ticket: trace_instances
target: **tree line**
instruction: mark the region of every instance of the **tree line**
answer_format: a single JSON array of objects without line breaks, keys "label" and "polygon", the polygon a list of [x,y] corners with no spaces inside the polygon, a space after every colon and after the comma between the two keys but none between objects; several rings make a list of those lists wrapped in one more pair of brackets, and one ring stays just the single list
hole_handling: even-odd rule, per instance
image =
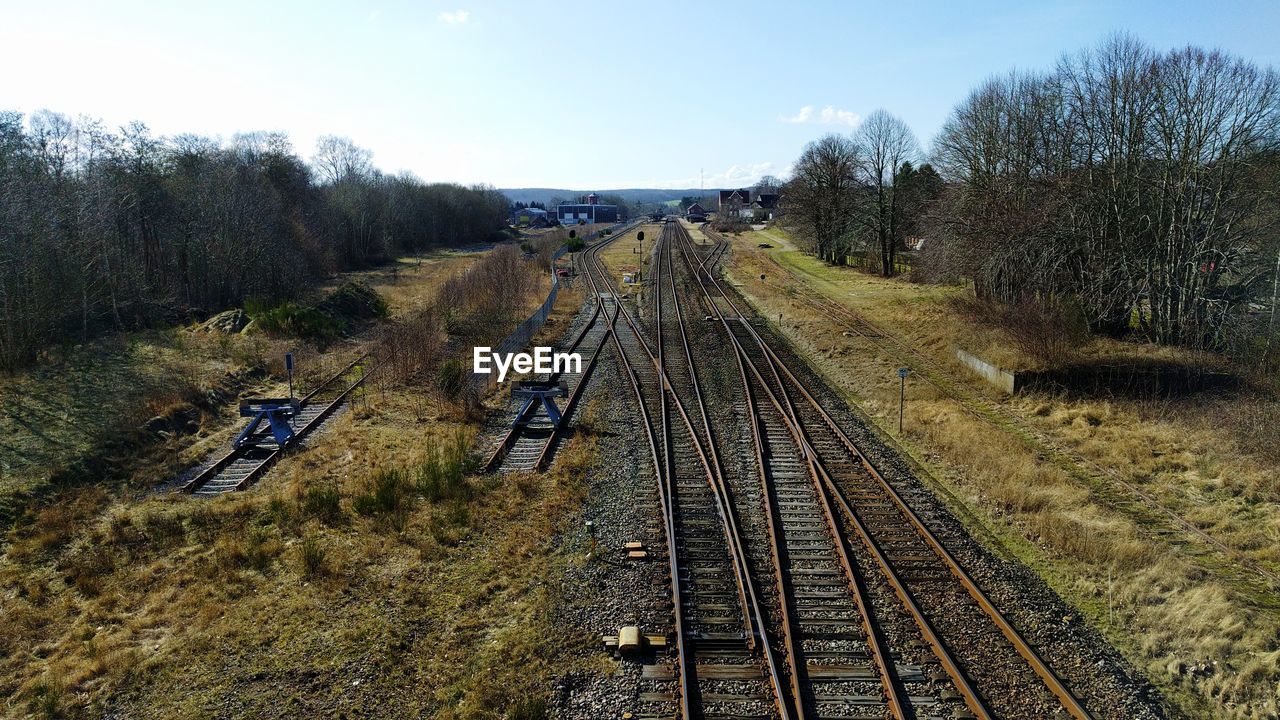
[{"label": "tree line", "polygon": [[786,191],[788,219],[822,259],[841,264],[850,253],[875,252],[874,264],[885,276],[894,273],[894,256],[908,235],[921,234],[928,242],[918,262],[933,279],[967,279],[978,298],[1004,304],[1027,304],[1075,314],[1094,332],[1117,336],[1136,332],[1158,343],[1220,349],[1251,343],[1270,354],[1280,256],[1277,223],[1280,218],[1280,79],[1275,72],[1221,52],[1189,47],[1160,53],[1127,36],[1116,36],[1089,50],[1067,56],[1048,72],[1015,72],[986,81],[955,108],[934,141],[928,165],[914,167],[921,156],[908,126],[882,110],[869,116],[852,136],[828,135],[805,148]]},{"label": "tree line", "polygon": [[899,250],[905,246],[906,238],[920,232],[923,214],[941,191],[942,179],[928,162],[916,167],[921,155],[917,139],[904,121],[884,110],[877,110],[866,118],[852,135],[830,134],[808,145],[794,166],[792,179],[784,185],[782,193],[787,222],[796,228],[818,258],[843,266],[855,258],[887,278],[897,273]]},{"label": "tree line", "polygon": [[322,137],[310,164],[299,156],[282,133],[237,134],[230,142],[192,135],[159,138],[138,122],[113,131],[94,121],[41,110],[27,118],[16,112],[0,112],[0,370],[21,367],[54,342],[83,340],[106,330],[135,328],[185,320],[254,299],[267,304],[297,296],[309,281],[332,272],[379,263],[400,253],[487,240],[504,225],[508,202],[493,188],[425,183],[409,175],[387,175],[373,167],[371,153],[343,137]]}]

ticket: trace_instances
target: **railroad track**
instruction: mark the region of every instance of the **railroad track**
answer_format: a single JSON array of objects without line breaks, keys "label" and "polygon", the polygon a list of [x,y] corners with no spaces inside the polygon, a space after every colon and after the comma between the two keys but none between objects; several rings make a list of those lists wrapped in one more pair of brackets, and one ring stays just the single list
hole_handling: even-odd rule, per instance
[{"label": "railroad track", "polygon": [[597,294],[591,315],[569,342],[567,353],[589,348],[591,353],[579,370],[536,375],[534,379],[551,383],[564,383],[568,392],[559,423],[553,422],[542,407],[535,404],[526,412],[517,416],[482,467],[484,472],[540,471],[550,466],[566,427],[609,336],[609,329],[617,319],[617,308],[613,296]]},{"label": "railroad track", "polygon": [[[1160,530],[1150,532],[1154,536],[1182,533],[1203,544],[1205,550],[1216,553],[1254,573],[1267,584],[1261,588],[1268,590],[1280,585],[1280,576],[1191,522],[1156,496],[1124,478],[1116,470],[1105,467],[1060,443],[1010,409],[981,396],[950,377],[950,372],[937,361],[891,332],[886,332],[856,311],[810,288],[793,288],[792,298],[826,314],[851,332],[914,371],[916,377],[931,385],[941,395],[951,398],[964,413],[1002,433],[1013,427],[1024,442],[1031,442],[1035,451],[1074,465],[1083,482],[1089,483],[1089,476],[1103,478],[1116,487],[1095,487],[1094,494],[1120,512],[1139,520],[1140,525],[1160,525]],[[768,257],[782,278],[789,272],[774,258]],[[709,238],[717,234],[708,229],[703,231]]]},{"label": "railroad track", "polygon": [[[682,382],[690,356],[681,349],[670,358],[665,341],[651,346],[623,303],[598,256],[602,243],[584,256],[588,281],[597,293],[614,296],[622,322],[612,326],[610,335],[625,376],[635,395],[651,454],[662,513],[671,588],[675,640],[673,663],[646,669],[650,690],[639,695],[642,708],[636,717],[776,718],[782,675],[763,631],[766,611],[748,570],[732,508],[725,506],[725,493],[714,455],[709,457],[693,426],[706,416],[699,400],[687,407],[671,389]],[[662,302],[655,303],[655,323],[662,325]],[[661,287],[661,264],[650,277]]]},{"label": "railroad track", "polygon": [[[924,500],[891,485],[795,375],[780,351],[772,347],[755,329],[704,264],[687,259],[743,364],[744,380],[763,428],[767,447],[785,446],[788,438],[805,462],[837,545],[860,548],[861,578],[882,598],[890,594],[898,600],[896,611],[882,613],[863,629],[867,638],[883,631],[901,657],[918,657],[918,667],[897,668],[895,680],[908,692],[901,710],[890,708],[894,717],[922,717],[944,707],[951,717],[1093,717],[964,570],[912,506]],[[780,487],[794,488],[792,465]],[[917,629],[914,639],[903,627],[905,615]],[[946,705],[963,700],[968,716]],[[679,228],[686,247],[692,246],[686,230]],[[911,694],[933,687],[933,696]],[[923,658],[922,648],[928,648],[933,659]],[[951,687],[936,689],[947,678]],[[718,243],[724,240],[708,232]]]},{"label": "railroad track", "polygon": [[[775,587],[780,588],[774,631],[787,652],[791,691],[786,717],[899,718],[964,716],[962,708],[944,702],[925,676],[922,664],[905,652],[890,653],[884,628],[852,560],[826,494],[813,476],[811,462],[791,436],[785,418],[748,373],[744,358],[733,348],[734,367],[745,403],[739,418],[750,426],[755,481],[761,485],[762,511],[769,522],[761,542],[768,545]],[[667,243],[678,244],[691,272],[699,271],[722,256],[727,246],[721,242],[702,260],[690,258],[691,241],[679,226],[672,225]],[[700,298],[723,326],[723,319],[705,291]]]},{"label": "railroad track", "polygon": [[[624,304],[598,255],[605,242],[584,253],[586,276],[597,297],[613,297],[617,313],[607,332],[637,402],[653,464],[667,547],[675,642],[670,662],[648,667],[636,717],[916,719],[1018,717],[1092,717],[949,553],[913,506],[932,506],[887,482],[792,371],[795,359],[760,335],[710,271],[727,253],[727,243],[712,233],[713,246],[696,245],[680,224],[666,224],[649,277],[650,311],[642,326]],[[709,411],[700,376],[726,372],[725,358],[716,352],[703,357],[692,350],[687,316],[714,320],[729,348],[741,397],[711,399],[719,414]],[[728,406],[749,429],[750,479],[730,470],[724,458],[741,451],[719,419]]]},{"label": "railroad track", "polygon": [[294,437],[289,447],[279,447],[267,426],[262,427],[243,445],[230,451],[180,487],[182,492],[199,496],[210,496],[247,489],[253,484],[292,447],[317,428],[377,369],[377,364],[353,379],[351,374],[370,359],[367,354],[362,354],[301,399],[297,414],[293,417]]}]

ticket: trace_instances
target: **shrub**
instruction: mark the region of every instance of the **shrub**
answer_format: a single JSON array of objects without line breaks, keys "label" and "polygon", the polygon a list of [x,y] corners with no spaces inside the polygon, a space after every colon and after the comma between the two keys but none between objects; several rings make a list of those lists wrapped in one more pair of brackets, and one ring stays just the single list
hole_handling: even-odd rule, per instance
[{"label": "shrub", "polygon": [[997,326],[1023,355],[1049,368],[1064,366],[1075,359],[1079,350],[1090,342],[1089,328],[1077,304],[1068,298],[1028,296],[1015,303],[1002,303],[992,300],[964,298],[955,300],[959,310],[978,321]]},{"label": "shrub", "polygon": [[351,280],[342,284],[318,304],[317,310],[341,321],[361,321],[388,316],[389,309],[385,301],[373,288],[360,280]]},{"label": "shrub", "polygon": [[565,246],[569,252],[580,252],[585,246],[585,242],[580,237],[572,237],[565,242]]},{"label": "shrub", "polygon": [[273,498],[269,502],[262,515],[261,523],[275,525],[283,529],[296,529],[299,519],[293,506],[280,498]]},{"label": "shrub", "polygon": [[341,493],[335,485],[330,484],[308,487],[302,501],[302,507],[305,514],[332,524],[341,518],[342,514],[340,506]]},{"label": "shrub", "polygon": [[467,383],[467,372],[463,362],[455,358],[450,358],[441,363],[436,373],[436,388],[442,398],[450,402],[458,402],[463,399]]},{"label": "shrub", "polygon": [[422,464],[417,468],[415,482],[417,489],[424,497],[433,502],[445,499],[468,500],[472,494],[470,485],[466,481],[467,475],[474,471],[475,462],[471,449],[471,442],[465,431],[459,430],[442,444],[431,448]]},{"label": "shrub", "polygon": [[409,487],[408,472],[401,468],[381,469],[373,475],[367,483],[366,491],[354,499],[353,506],[357,512],[363,515],[389,514],[407,510],[409,501],[408,494]]},{"label": "shrub", "polygon": [[318,576],[327,573],[327,550],[315,535],[309,535],[303,539],[299,549],[299,554],[302,576],[309,578]]},{"label": "shrub", "polygon": [[305,308],[289,302],[285,302],[273,308],[263,309],[255,303],[246,303],[246,309],[254,320],[255,326],[270,335],[286,335],[315,340],[330,340],[337,337],[341,331],[341,323],[331,316],[315,308]]}]

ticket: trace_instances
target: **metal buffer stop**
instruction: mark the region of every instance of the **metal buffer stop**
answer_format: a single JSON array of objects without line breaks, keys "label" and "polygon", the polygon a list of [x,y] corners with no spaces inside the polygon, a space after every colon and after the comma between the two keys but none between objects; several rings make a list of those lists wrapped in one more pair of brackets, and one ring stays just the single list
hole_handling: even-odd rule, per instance
[{"label": "metal buffer stop", "polygon": [[257,398],[242,400],[240,404],[240,416],[253,418],[234,440],[234,447],[238,449],[250,446],[260,446],[265,437],[254,437],[258,429],[265,420],[268,424],[277,447],[281,449],[288,447],[295,438],[295,432],[291,422],[301,408],[299,402],[292,398]]},{"label": "metal buffer stop", "polygon": [[[525,401],[513,422],[513,426],[521,426],[531,429],[541,429],[550,430],[559,426],[562,419],[561,412],[553,399],[557,397],[565,397],[568,393],[567,386],[564,382],[556,383],[541,381],[521,381],[510,391],[514,397],[524,397]],[[545,415],[538,414],[540,409],[545,411]]]}]

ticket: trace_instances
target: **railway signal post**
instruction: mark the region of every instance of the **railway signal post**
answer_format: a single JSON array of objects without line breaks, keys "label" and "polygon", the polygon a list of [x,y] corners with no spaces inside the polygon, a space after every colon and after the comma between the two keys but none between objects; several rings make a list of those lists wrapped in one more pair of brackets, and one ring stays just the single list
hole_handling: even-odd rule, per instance
[{"label": "railway signal post", "polygon": [[905,379],[911,373],[908,367],[900,367],[897,372],[900,382],[900,395],[899,418],[899,434],[901,435],[903,431],[903,424],[905,400]]}]

